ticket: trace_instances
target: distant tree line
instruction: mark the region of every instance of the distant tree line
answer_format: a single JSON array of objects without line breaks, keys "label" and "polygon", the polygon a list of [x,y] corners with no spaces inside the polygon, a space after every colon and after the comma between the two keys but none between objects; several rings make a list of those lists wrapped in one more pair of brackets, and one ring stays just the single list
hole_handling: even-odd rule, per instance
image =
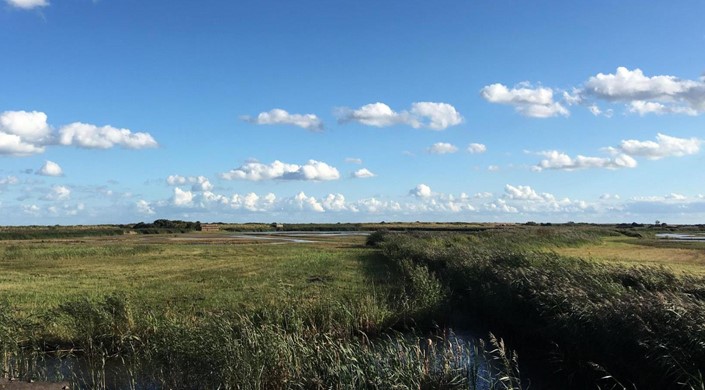
[{"label": "distant tree line", "polygon": [[140,222],[132,226],[132,229],[141,234],[153,234],[176,233],[184,233],[192,231],[201,231],[201,223],[198,221],[195,222],[176,220],[158,219],[151,223]]}]

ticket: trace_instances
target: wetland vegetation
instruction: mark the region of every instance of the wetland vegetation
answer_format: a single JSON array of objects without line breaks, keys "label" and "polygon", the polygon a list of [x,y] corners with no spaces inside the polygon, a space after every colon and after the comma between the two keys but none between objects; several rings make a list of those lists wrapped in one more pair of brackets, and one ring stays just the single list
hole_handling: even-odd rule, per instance
[{"label": "wetland vegetation", "polygon": [[[150,235],[62,236],[35,238],[28,236],[0,241],[0,376],[28,379],[67,379],[79,388],[414,388],[512,389],[527,388],[702,388],[705,363],[705,243],[658,240],[654,234],[669,232],[667,227],[570,225],[370,224],[343,230],[376,230],[372,235],[312,235],[307,242],[248,240],[223,231]],[[332,231],[324,226],[296,226],[296,231]],[[241,231],[240,226],[227,225],[222,230]]]}]

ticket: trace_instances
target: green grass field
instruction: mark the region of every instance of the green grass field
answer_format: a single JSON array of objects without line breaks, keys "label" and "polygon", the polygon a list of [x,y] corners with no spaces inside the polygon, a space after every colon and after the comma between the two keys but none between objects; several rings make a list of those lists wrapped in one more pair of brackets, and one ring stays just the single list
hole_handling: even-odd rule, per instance
[{"label": "green grass field", "polygon": [[196,234],[161,237],[131,235],[109,238],[89,238],[78,240],[0,241],[0,294],[21,309],[30,311],[43,310],[80,296],[101,296],[117,292],[127,294],[135,305],[181,311],[235,310],[275,305],[287,298],[314,301],[323,299],[346,300],[361,299],[363,295],[377,293],[381,295],[388,293],[391,280],[387,263],[372,249],[364,246],[364,237],[357,236],[326,240],[315,243],[278,243],[227,239],[222,234]]}]

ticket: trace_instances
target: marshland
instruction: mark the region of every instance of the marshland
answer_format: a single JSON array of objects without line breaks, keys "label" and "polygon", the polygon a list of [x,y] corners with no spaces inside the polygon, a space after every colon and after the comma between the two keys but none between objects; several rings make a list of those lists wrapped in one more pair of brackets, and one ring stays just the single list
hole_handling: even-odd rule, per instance
[{"label": "marshland", "polygon": [[666,240],[658,234],[697,234],[705,230],[697,226],[486,224],[377,224],[292,225],[273,233],[267,224],[220,225],[216,231],[198,231],[196,226],[159,228],[131,225],[80,227],[11,227],[0,230],[0,377],[22,380],[70,381],[73,388],[136,389],[178,388],[193,389],[229,388],[292,389],[364,388],[449,389],[665,389],[670,388],[703,389],[705,368],[705,242]]}]

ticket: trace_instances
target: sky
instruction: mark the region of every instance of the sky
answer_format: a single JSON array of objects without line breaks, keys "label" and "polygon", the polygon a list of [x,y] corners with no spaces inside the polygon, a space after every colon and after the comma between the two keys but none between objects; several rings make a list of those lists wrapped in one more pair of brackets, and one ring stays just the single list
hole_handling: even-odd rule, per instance
[{"label": "sky", "polygon": [[0,0],[0,225],[56,225],[130,223],[166,218],[208,222],[359,222],[406,221],[654,223],[705,223],[705,35],[705,1],[470,1],[266,0],[220,1]]}]

